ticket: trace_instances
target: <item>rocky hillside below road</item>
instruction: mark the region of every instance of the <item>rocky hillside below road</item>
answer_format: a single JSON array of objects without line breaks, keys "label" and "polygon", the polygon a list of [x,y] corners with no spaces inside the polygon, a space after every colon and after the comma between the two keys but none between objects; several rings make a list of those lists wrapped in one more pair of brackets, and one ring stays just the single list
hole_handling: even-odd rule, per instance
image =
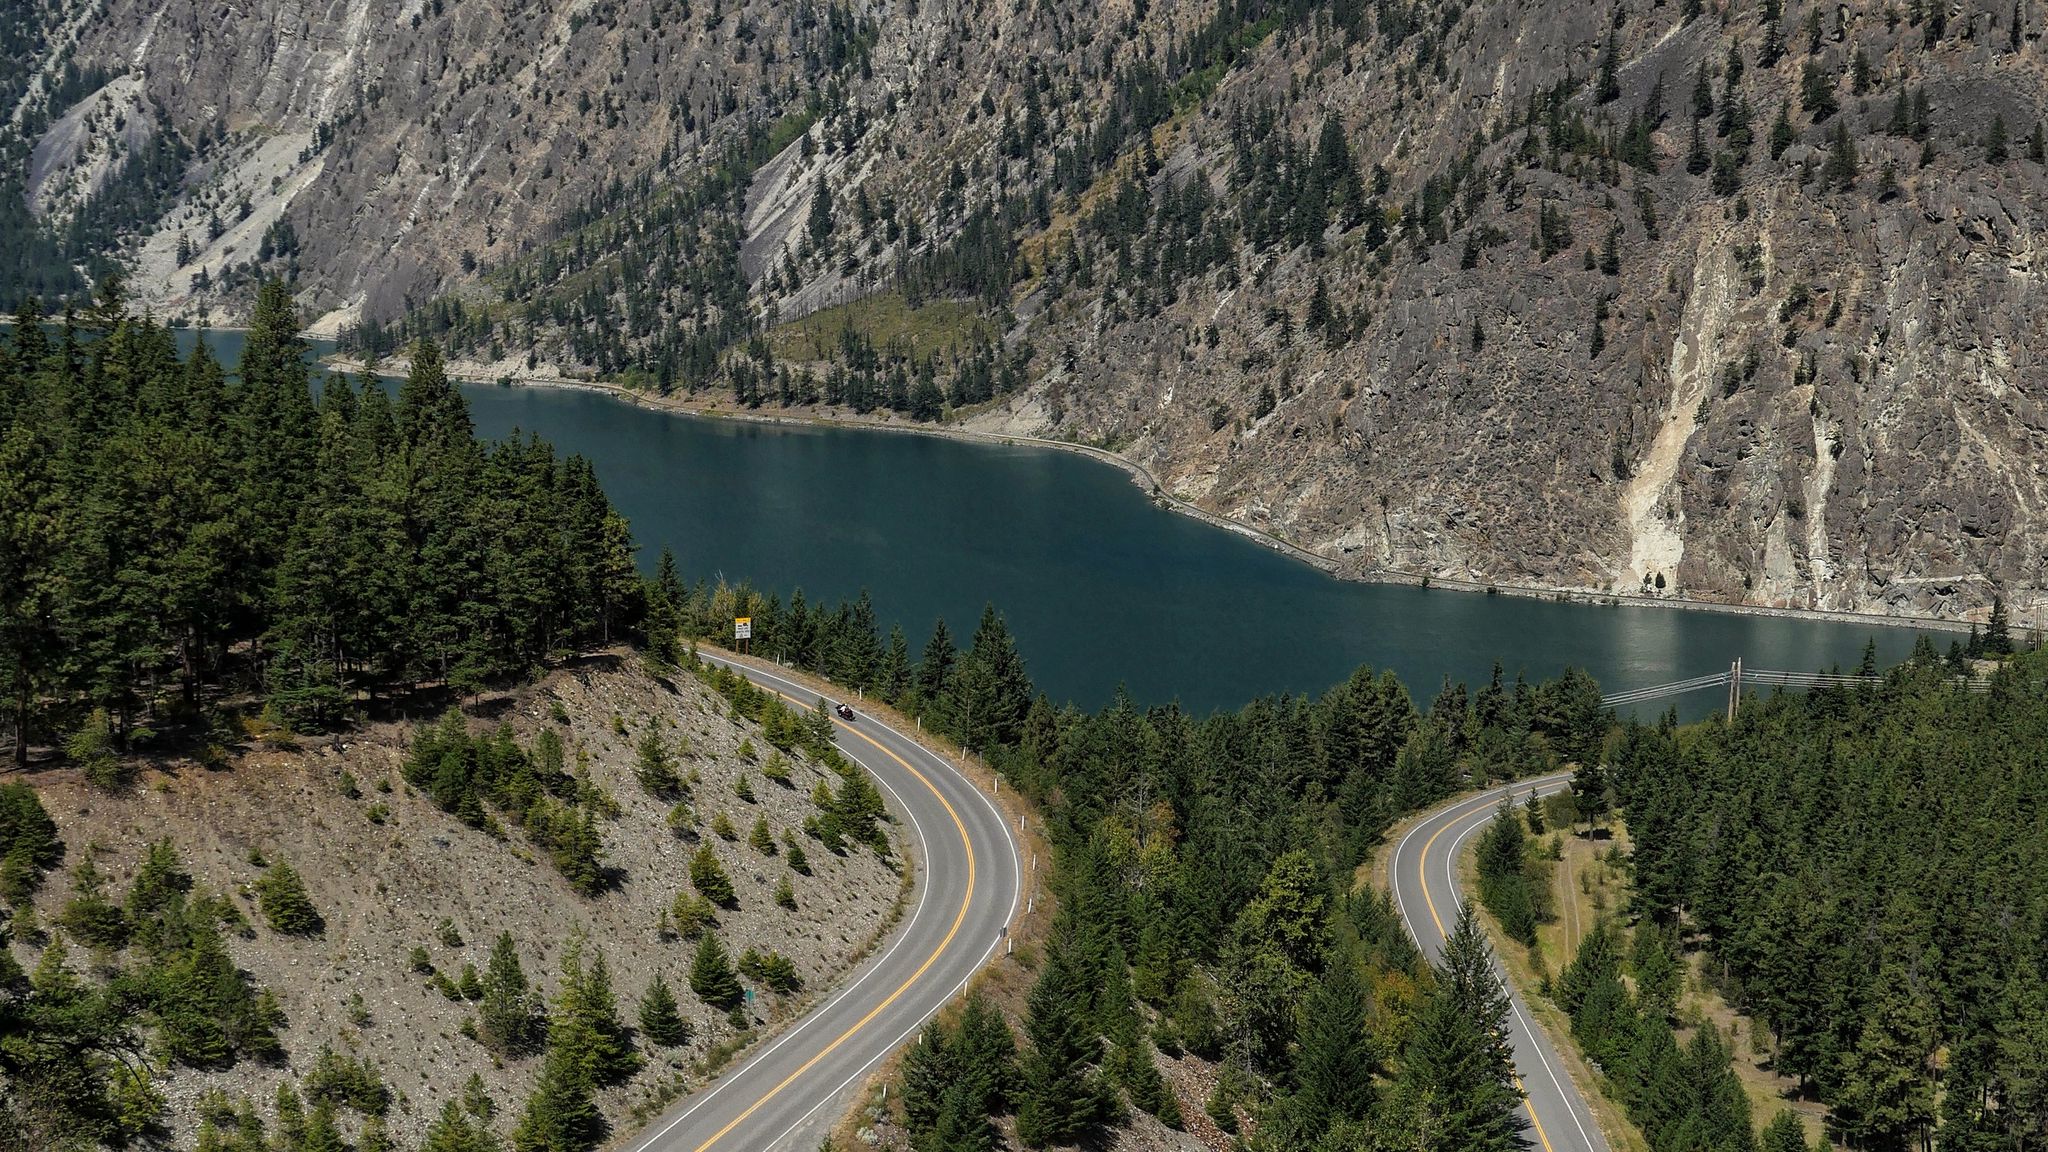
[{"label": "rocky hillside below road", "polygon": [[[720,695],[686,674],[670,683],[647,677],[630,655],[588,659],[508,698],[487,699],[469,727],[481,737],[504,723],[520,748],[538,748],[546,732],[558,736],[583,810],[593,811],[607,880],[595,895],[580,890],[534,836],[495,807],[467,822],[406,781],[408,729],[383,724],[300,748],[261,747],[218,772],[181,762],[146,772],[132,793],[110,797],[64,771],[30,777],[66,845],[65,870],[50,874],[26,919],[16,907],[14,955],[31,972],[57,940],[69,939],[69,965],[81,979],[144,966],[143,944],[86,948],[73,924],[85,858],[118,906],[153,845],[167,838],[190,877],[192,897],[222,893],[250,926],[226,941],[233,962],[281,1008],[281,1058],[199,1066],[169,1059],[151,1067],[174,1146],[190,1147],[213,1092],[230,1105],[246,1098],[272,1127],[277,1088],[291,1084],[312,1103],[323,1048],[373,1066],[390,1094],[382,1126],[399,1147],[417,1147],[427,1128],[476,1076],[497,1106],[494,1128],[504,1137],[517,1125],[547,1057],[496,1054],[476,1037],[484,1006],[462,988],[489,968],[494,942],[509,932],[531,988],[554,1007],[572,951],[586,973],[602,955],[622,1020],[637,1030],[637,1005],[658,975],[674,991],[688,1039],[666,1048],[642,1032],[634,1042],[646,1065],[596,1098],[613,1131],[624,1131],[711,1076],[738,1034],[733,1017],[693,993],[690,974],[700,931],[715,932],[736,964],[747,951],[787,958],[801,986],[782,993],[752,975],[743,1019],[750,1028],[784,1020],[848,969],[891,922],[900,876],[866,848],[834,853],[804,832],[815,785],[840,778],[799,754],[775,754],[760,726],[736,716]],[[276,932],[255,897],[269,872],[287,864],[300,876],[322,928],[314,935]],[[691,858],[707,844],[729,878],[735,898],[699,930],[678,919],[678,897],[694,895]],[[683,819],[640,783],[641,745],[649,731],[660,735],[688,794]],[[342,1109],[344,1136],[361,1144],[364,1119]],[[749,841],[757,820],[768,830],[768,851]],[[788,770],[786,783],[764,777],[772,759]]]},{"label": "rocky hillside below road", "polygon": [[[176,4],[107,0],[102,10],[54,4],[49,26],[74,29],[110,118],[121,100],[196,143],[189,179],[159,223],[128,241],[138,289],[163,310],[230,315],[254,270],[292,271],[308,312],[384,347],[408,333],[434,334],[499,373],[585,373],[648,389],[729,390],[745,404],[872,409],[1107,445],[1145,466],[1175,495],[1328,556],[1346,569],[1803,607],[1981,618],[2002,593],[2023,625],[2043,619],[2048,378],[2027,347],[2041,324],[2043,11],[1997,4],[1453,0],[1111,4],[1082,9],[976,0],[851,5],[710,2],[311,6],[263,0],[256,15],[220,23]],[[56,220],[106,164],[81,144],[67,166],[40,149],[34,198]],[[853,315],[897,318],[823,342]]]}]

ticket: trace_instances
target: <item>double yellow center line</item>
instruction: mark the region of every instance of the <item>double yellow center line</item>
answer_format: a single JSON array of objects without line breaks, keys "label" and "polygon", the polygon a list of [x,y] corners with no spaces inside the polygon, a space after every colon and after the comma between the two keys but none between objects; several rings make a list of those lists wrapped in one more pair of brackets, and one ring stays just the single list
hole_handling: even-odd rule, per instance
[{"label": "double yellow center line", "polygon": [[[966,891],[952,924],[936,948],[909,977],[870,1011],[755,1101],[718,1131],[696,1146],[693,1152],[705,1152],[871,1023],[905,994],[949,948],[959,932],[970,907],[976,886],[977,862],[964,822],[954,808],[927,777],[902,757],[861,731],[848,727],[843,730],[862,739],[907,771],[932,793],[952,820],[968,857]],[[800,707],[805,707],[798,699],[771,686],[770,691]],[[930,882],[930,868],[928,855],[926,883]]]}]

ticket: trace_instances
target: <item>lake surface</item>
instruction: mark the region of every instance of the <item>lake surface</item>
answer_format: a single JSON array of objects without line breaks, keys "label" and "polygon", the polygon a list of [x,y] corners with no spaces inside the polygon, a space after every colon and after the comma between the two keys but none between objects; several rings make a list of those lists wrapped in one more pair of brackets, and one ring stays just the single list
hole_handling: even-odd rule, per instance
[{"label": "lake surface", "polygon": [[[1140,704],[1175,700],[1200,713],[1275,692],[1321,692],[1362,663],[1394,669],[1425,704],[1445,677],[1483,682],[1495,660],[1536,680],[1570,665],[1585,667],[1609,693],[1723,670],[1738,655],[1755,668],[1806,670],[1855,664],[1869,639],[1888,662],[1905,657],[1918,633],[1909,629],[1656,608],[1560,604],[1519,597],[1342,582],[1250,540],[1156,506],[1120,469],[1073,453],[867,430],[753,424],[651,411],[597,393],[484,385],[464,387],[480,435],[538,431],[564,452],[589,456],[614,503],[632,522],[645,567],[668,545],[688,579],[717,577],[830,602],[869,589],[884,625],[901,622],[916,652],[940,616],[963,645],[987,602],[1005,612],[1038,686],[1057,700],[1100,707],[1121,683]],[[1679,700],[1682,713],[1696,716],[1721,704],[1721,692],[1711,690]],[[224,360],[239,354],[239,333],[220,332],[212,340]]]}]

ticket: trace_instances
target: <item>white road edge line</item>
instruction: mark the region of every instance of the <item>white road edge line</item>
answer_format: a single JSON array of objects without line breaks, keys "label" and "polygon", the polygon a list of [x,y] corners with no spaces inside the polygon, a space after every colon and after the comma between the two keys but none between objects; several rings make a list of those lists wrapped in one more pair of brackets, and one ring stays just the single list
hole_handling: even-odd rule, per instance
[{"label": "white road edge line", "polygon": [[[723,1089],[739,1080],[808,1028],[886,967],[886,962],[912,935],[912,930],[924,912],[931,884],[919,885],[919,898],[910,920],[891,944],[858,979],[836,992],[806,1015],[797,1025],[781,1035],[767,1048],[751,1056],[729,1074],[720,1078],[685,1110],[660,1129],[644,1134],[627,1147],[643,1152],[718,1096]],[[899,795],[896,800],[909,819],[928,860],[929,849],[920,824]],[[705,656],[707,663],[724,664],[717,657]],[[888,783],[876,776],[877,781],[896,795]]]},{"label": "white road edge line", "polygon": [[[930,887],[929,881],[920,888],[919,904],[910,924],[868,972],[807,1015],[804,1021],[716,1085],[701,1099],[659,1131],[643,1138],[634,1146],[642,1151],[707,1103],[721,1090],[780,1048],[884,967],[883,962],[910,937],[910,929],[922,913]],[[964,978],[916,1019],[914,1024],[817,1102],[814,1106],[775,1138],[771,1146],[777,1145],[860,1078],[877,1062],[896,1051],[904,1041],[964,989],[985,966],[1002,938],[1001,934],[991,942]],[[1009,850],[1012,867],[1012,895],[1004,920],[1005,931],[1012,924],[1021,895],[1022,873],[1021,853],[1004,817],[987,795],[944,759],[883,723],[873,725],[928,761],[927,767],[936,764],[980,799],[1002,833]],[[897,799],[898,804],[910,818],[923,853],[925,871],[929,878],[930,847],[919,822],[897,792],[850,747],[846,751]],[[744,675],[752,674],[798,692],[811,692],[811,688],[775,674],[706,654],[701,658]]]},{"label": "white road edge line", "polygon": [[[1557,1092],[1580,1135],[1584,1146],[1590,1149],[1596,1147],[1579,1116],[1579,1107],[1573,1102],[1579,1094],[1574,1090],[1567,1090],[1543,1050],[1541,1039],[1524,1013],[1519,1000],[1519,995],[1496,957],[1495,970],[1510,995],[1510,1004],[1538,1059]],[[1474,822],[1452,842],[1445,860],[1445,874],[1447,889],[1458,909],[1462,910],[1464,903],[1455,881],[1454,866],[1465,840],[1487,824],[1486,819]],[[1540,794],[1544,786],[1553,780],[1535,782],[1530,791]],[[1513,784],[1503,790],[1510,799],[1513,795]],[[1470,814],[1458,818],[1470,819]]]},{"label": "white road edge line", "polygon": [[[829,1092],[820,1097],[816,1104],[774,1138],[769,1147],[779,1146],[797,1129],[808,1123],[820,1108],[837,1099],[854,1083],[864,1077],[874,1065],[898,1050],[908,1038],[953,1000],[984,967],[1003,937],[999,936],[993,940],[965,977],[917,1017],[907,1029]],[[963,783],[983,801],[1010,845],[1013,877],[1011,903],[1004,922],[1006,930],[1014,916],[1021,892],[1022,873],[1021,858],[1006,821],[986,795],[940,757],[884,725],[876,726],[894,736],[928,760],[945,766],[946,771]]]}]

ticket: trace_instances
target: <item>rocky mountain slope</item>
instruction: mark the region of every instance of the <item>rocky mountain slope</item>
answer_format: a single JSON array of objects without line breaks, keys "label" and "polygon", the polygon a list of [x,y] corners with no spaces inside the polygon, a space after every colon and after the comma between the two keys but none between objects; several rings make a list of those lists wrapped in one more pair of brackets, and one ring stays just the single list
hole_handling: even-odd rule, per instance
[{"label": "rocky mountain slope", "polygon": [[[579,798],[556,807],[595,812],[604,885],[594,894],[579,888],[549,850],[495,807],[466,820],[411,783],[404,764],[417,731],[382,723],[312,747],[251,740],[247,755],[211,770],[185,760],[152,766],[133,790],[110,796],[67,770],[29,777],[64,843],[63,865],[26,898],[11,887],[13,955],[30,972],[60,957],[75,979],[116,978],[146,988],[157,940],[142,892],[166,887],[154,845],[172,846],[189,907],[218,899],[232,968],[273,1004],[274,1051],[249,1043],[207,1060],[170,1046],[168,1023],[145,1030],[160,1122],[176,1147],[214,1147],[197,1128],[208,1120],[232,1134],[242,1107],[282,1135],[292,1122],[273,1107],[281,1085],[303,1095],[305,1108],[336,1101],[343,1134],[357,1147],[416,1147],[449,1103],[476,1104],[472,1079],[494,1101],[497,1132],[512,1132],[546,1064],[537,1044],[496,1043],[490,1034],[493,945],[509,933],[528,984],[527,1012],[565,1013],[570,958],[586,976],[603,958],[618,1017],[632,1026],[644,994],[661,978],[676,999],[684,1034],[661,1041],[641,1025],[633,1042],[643,1064],[597,1095],[612,1131],[623,1132],[706,1081],[732,1054],[741,1031],[794,1016],[864,953],[891,921],[900,881],[892,865],[862,847],[835,853],[805,834],[814,786],[839,777],[800,753],[775,753],[765,732],[686,672],[670,682],[646,676],[629,653],[585,660],[511,696],[486,699],[469,726],[481,737],[503,723],[517,747],[541,754],[548,733]],[[749,974],[747,1001],[731,1013],[692,992],[693,959],[707,931],[744,971],[748,954],[786,959],[790,973]],[[301,876],[315,928],[280,931],[262,894],[280,866]],[[643,787],[641,747],[649,732],[660,737],[687,798],[679,806]],[[728,908],[700,904],[691,862],[708,845],[734,890]],[[370,1072],[371,1092],[352,1073],[334,1100],[329,1051]],[[765,849],[749,831],[766,827]]]},{"label": "rocky mountain slope", "polygon": [[[974,0],[837,3],[575,0],[473,3],[259,0],[232,15],[181,0],[45,0],[12,51],[13,155],[31,157],[20,193],[46,231],[93,221],[94,190],[123,190],[118,240],[136,291],[162,313],[232,318],[257,269],[292,271],[308,313],[374,352],[413,332],[445,338],[493,374],[590,373],[665,392],[729,388],[743,403],[871,409],[1104,444],[1145,465],[1176,495],[1331,557],[1350,569],[1803,607],[1978,616],[2002,593],[2025,624],[2044,613],[2046,376],[2026,345],[2041,321],[2043,25],[2034,4],[1627,1],[1603,7],[1534,0],[1131,0],[1080,8]],[[122,179],[162,137],[190,154],[172,187]]]}]

